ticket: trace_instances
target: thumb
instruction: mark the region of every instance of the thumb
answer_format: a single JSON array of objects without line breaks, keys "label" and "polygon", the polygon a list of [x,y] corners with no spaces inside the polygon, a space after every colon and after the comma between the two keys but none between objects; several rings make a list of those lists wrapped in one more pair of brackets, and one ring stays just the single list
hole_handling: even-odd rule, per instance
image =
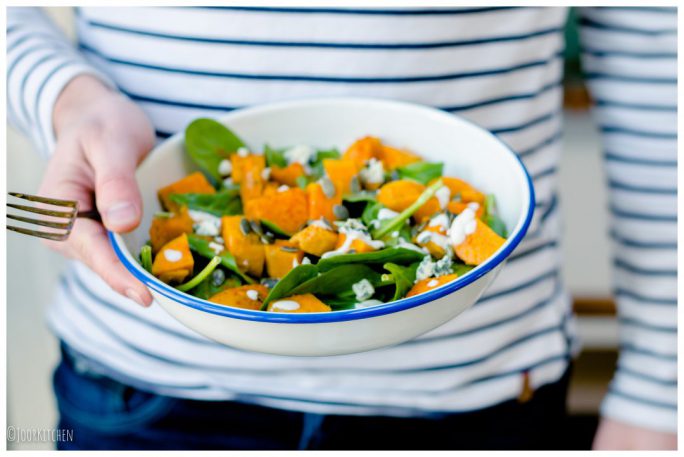
[{"label": "thumb", "polygon": [[139,224],[142,213],[142,201],[140,193],[135,177],[135,171],[139,162],[144,155],[139,147],[121,142],[116,144],[103,145],[96,154],[91,154],[91,163],[95,176],[95,199],[98,210],[102,216],[103,223],[106,228],[115,232],[126,232],[134,229]]}]

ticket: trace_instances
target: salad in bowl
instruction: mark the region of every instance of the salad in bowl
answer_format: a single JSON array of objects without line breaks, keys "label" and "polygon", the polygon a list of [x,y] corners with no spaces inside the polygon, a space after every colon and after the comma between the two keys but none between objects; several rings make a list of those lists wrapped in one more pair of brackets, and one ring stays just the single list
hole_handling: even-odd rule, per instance
[{"label": "salad in bowl", "polygon": [[217,119],[197,118],[183,130],[157,145],[136,172],[144,207],[141,225],[128,234],[109,233],[115,253],[127,269],[151,290],[156,303],[182,324],[215,341],[241,349],[282,355],[321,356],[361,352],[407,341],[450,321],[474,304],[497,275],[527,232],[535,208],[532,181],[518,156],[492,134],[466,120],[432,108],[387,100],[342,98],[289,101],[237,110]]},{"label": "salad in bowl", "polygon": [[286,313],[329,312],[374,306],[424,293],[455,280],[492,256],[505,243],[506,227],[497,214],[494,195],[487,195],[458,177],[443,175],[444,163],[426,161],[416,152],[394,147],[371,135],[356,139],[343,153],[334,148],[320,150],[308,145],[274,147],[267,144],[258,152],[249,149],[237,134],[215,120],[203,118],[191,122],[185,131],[185,153],[201,169],[157,190],[163,212],[156,212],[149,227],[150,242],[141,248],[140,262],[147,270],[162,281],[196,297],[222,305],[252,310]]}]

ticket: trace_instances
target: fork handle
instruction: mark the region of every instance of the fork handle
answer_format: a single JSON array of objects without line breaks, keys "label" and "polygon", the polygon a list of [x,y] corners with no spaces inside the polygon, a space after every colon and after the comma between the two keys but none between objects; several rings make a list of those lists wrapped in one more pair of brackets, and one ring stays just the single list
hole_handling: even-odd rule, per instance
[{"label": "fork handle", "polygon": [[100,213],[96,209],[92,209],[90,210],[84,211],[80,211],[77,213],[77,217],[80,218],[85,218],[101,222],[102,220]]}]

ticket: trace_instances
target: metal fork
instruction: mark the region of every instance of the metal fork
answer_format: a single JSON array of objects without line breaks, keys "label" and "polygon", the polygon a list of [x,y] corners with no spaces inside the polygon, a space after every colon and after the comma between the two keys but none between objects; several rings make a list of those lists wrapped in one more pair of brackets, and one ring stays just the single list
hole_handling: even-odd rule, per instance
[{"label": "metal fork", "polygon": [[55,199],[13,192],[9,192],[9,195],[23,200],[50,205],[69,210],[65,211],[54,210],[11,203],[7,203],[8,207],[35,214],[61,219],[66,219],[66,221],[39,219],[30,218],[12,214],[7,214],[7,218],[30,224],[52,228],[58,230],[53,232],[37,230],[32,230],[25,228],[7,225],[7,229],[13,231],[31,236],[43,238],[55,241],[64,241],[69,237],[75,221],[78,218],[86,218],[98,221],[102,221],[100,215],[96,209],[85,211],[78,211],[78,201]]}]

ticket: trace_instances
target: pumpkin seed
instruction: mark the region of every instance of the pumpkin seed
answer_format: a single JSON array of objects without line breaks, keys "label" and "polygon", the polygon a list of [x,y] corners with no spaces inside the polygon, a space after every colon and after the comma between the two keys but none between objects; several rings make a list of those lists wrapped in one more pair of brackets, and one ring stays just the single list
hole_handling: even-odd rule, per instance
[{"label": "pumpkin seed", "polygon": [[275,286],[278,281],[278,279],[274,278],[265,278],[261,280],[261,284],[265,286],[270,289],[271,289]]},{"label": "pumpkin seed", "polygon": [[324,224],[326,224],[329,229],[332,230],[333,230],[333,225],[326,217],[322,216],[321,219],[322,220]]},{"label": "pumpkin seed", "polygon": [[350,185],[350,189],[351,193],[357,193],[361,192],[361,185],[359,180],[358,175],[356,175],[352,177]]},{"label": "pumpkin seed", "polygon": [[285,252],[288,252],[293,253],[298,252],[298,249],[294,247],[288,246],[281,246],[281,248],[280,249]]},{"label": "pumpkin seed", "polygon": [[334,206],[333,207],[333,213],[338,220],[345,220],[349,218],[349,212],[345,206],[341,205],[336,205]]},{"label": "pumpkin seed", "polygon": [[333,198],[335,195],[335,191],[336,193],[335,187],[332,181],[326,176],[325,176],[320,180],[320,184],[323,192],[327,198]]},{"label": "pumpkin seed", "polygon": [[240,222],[240,229],[243,234],[243,235],[247,236],[250,232],[251,231],[250,224],[247,220],[246,218],[242,218]]},{"label": "pumpkin seed", "polygon": [[251,228],[253,232],[260,236],[263,236],[264,232],[259,221],[255,220],[250,220],[249,223]]},{"label": "pumpkin seed", "polygon": [[224,282],[226,278],[224,271],[220,269],[216,269],[212,272],[211,281],[211,282],[214,287],[218,287],[222,285]]}]

